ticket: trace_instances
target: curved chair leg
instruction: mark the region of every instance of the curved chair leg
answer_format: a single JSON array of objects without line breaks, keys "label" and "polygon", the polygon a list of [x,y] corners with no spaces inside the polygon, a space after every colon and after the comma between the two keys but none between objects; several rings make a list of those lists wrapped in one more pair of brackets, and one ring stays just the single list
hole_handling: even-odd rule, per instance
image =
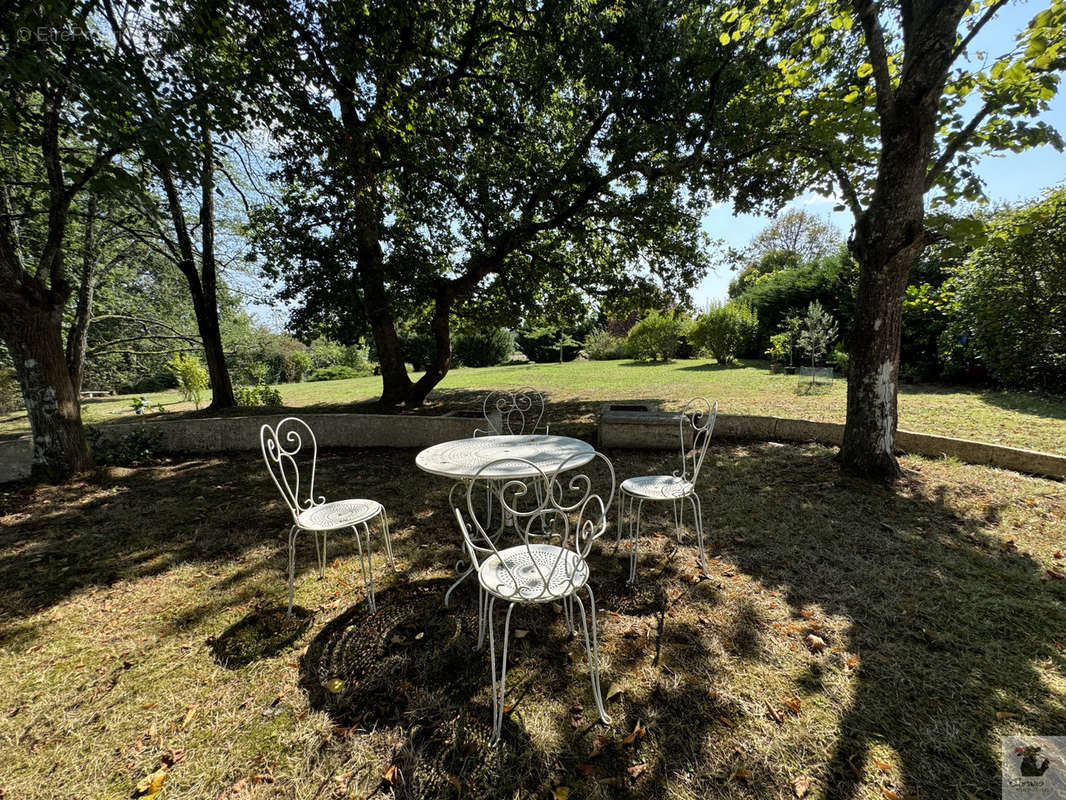
[{"label": "curved chair leg", "polygon": [[484,645],[486,631],[488,610],[489,605],[487,592],[479,584],[478,611],[478,636],[476,649],[481,650]]},{"label": "curved chair leg", "polygon": [[640,499],[637,503],[637,511],[634,519],[631,509],[630,516],[630,576],[628,582],[631,585],[636,583],[636,571],[640,525],[642,514],[642,508],[644,500]]},{"label": "curved chair leg", "polygon": [[502,665],[499,680],[499,686],[497,690],[497,681],[493,616],[495,596],[489,600],[488,616],[493,709],[493,732],[490,741],[490,745],[495,745],[499,743],[501,737],[503,716],[505,708],[505,687],[507,667],[507,659],[509,639],[509,627],[515,603],[510,603],[505,619],[502,656]]},{"label": "curved chair leg", "polygon": [[362,523],[367,539],[365,553],[363,547],[362,538],[357,526],[352,526],[355,534],[360,565],[369,606],[371,613],[376,613],[376,601],[373,584],[372,569],[370,557],[370,533],[368,523]]},{"label": "curved chair leg", "polygon": [[385,541],[388,562],[391,568],[395,571],[396,566],[391,543],[391,534],[387,514],[383,506],[380,516],[381,518],[381,524]]},{"label": "curved chair leg", "polygon": [[617,526],[618,532],[613,550],[615,552],[617,552],[621,542],[623,530],[623,520],[625,503],[628,498],[625,493],[620,493],[619,501]]},{"label": "curved chair leg", "polygon": [[675,535],[679,545],[681,542],[681,531],[679,513],[679,504],[677,499],[671,501],[671,503],[675,525]]},{"label": "curved chair leg", "polygon": [[568,634],[573,637],[576,633],[576,629],[574,623],[574,616],[572,596],[563,597],[562,604],[564,613],[564,617],[567,625]]},{"label": "curved chair leg", "polygon": [[294,600],[294,584],[295,562],[295,543],[296,537],[300,529],[294,525],[290,529],[288,541],[288,603],[286,617],[291,616]]},{"label": "curved chair leg", "polygon": [[575,592],[571,597],[577,601],[580,610],[592,685],[593,696],[601,721],[605,723],[610,723],[610,718],[604,707],[601,691],[598,656],[598,648],[595,599],[591,587],[586,583],[585,587],[589,595],[591,619],[591,638],[589,634],[589,626],[584,604],[581,599],[579,593]]},{"label": "curved chair leg", "polygon": [[692,504],[696,527],[699,556],[699,560],[701,567],[705,573],[709,572],[706,557],[704,542],[702,504],[698,495],[694,492],[689,495],[689,499]]},{"label": "curved chair leg", "polygon": [[[324,578],[324,572],[326,564],[326,555],[327,531],[314,531],[313,534],[315,543],[317,560],[319,569],[318,576],[320,580]],[[321,543],[319,538],[321,535]]]}]

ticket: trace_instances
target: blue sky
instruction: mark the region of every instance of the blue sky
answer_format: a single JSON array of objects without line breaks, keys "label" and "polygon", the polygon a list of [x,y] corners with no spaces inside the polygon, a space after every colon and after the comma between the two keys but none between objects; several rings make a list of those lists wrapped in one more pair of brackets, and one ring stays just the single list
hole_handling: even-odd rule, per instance
[{"label": "blue sky", "polygon": [[[984,158],[977,171],[984,181],[986,194],[993,203],[1012,202],[1038,197],[1044,189],[1066,182],[1066,156],[1048,145],[1019,153],[1008,153]],[[1030,1],[1013,4],[1003,9],[977,38],[971,49],[987,51],[992,57],[1008,51],[1014,46],[1014,37],[1047,3]],[[733,215],[729,204],[716,207],[705,218],[704,227],[713,239],[722,239],[728,246],[740,248],[748,244],[756,234],[769,224],[771,218],[753,215]],[[853,219],[850,212],[833,212],[834,200],[811,194],[798,199],[789,206],[805,210],[831,222],[846,236],[850,231]],[[707,276],[691,293],[698,309],[711,300],[726,298],[728,285],[735,273],[723,267]],[[1049,111],[1040,117],[1066,136],[1066,85],[1052,101]]]}]

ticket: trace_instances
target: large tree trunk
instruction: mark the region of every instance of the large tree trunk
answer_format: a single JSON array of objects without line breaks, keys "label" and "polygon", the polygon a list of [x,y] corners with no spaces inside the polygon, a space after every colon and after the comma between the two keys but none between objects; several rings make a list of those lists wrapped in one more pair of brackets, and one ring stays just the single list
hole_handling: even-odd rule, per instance
[{"label": "large tree trunk", "polygon": [[54,302],[35,302],[22,291],[4,293],[0,301],[0,328],[16,370],[33,435],[33,452],[32,471],[35,478],[60,481],[89,468],[91,463],[88,446],[80,416],[80,403],[67,368],[61,330],[63,304]]},{"label": "large tree trunk", "polygon": [[932,120],[916,119],[924,115],[917,109],[904,109],[900,117],[882,122],[882,151],[877,186],[870,204],[858,220],[850,247],[860,267],[856,304],[850,341],[846,424],[840,456],[843,469],[850,474],[875,480],[890,480],[900,473],[894,453],[902,308],[909,273],[924,244],[924,184],[933,131]]}]

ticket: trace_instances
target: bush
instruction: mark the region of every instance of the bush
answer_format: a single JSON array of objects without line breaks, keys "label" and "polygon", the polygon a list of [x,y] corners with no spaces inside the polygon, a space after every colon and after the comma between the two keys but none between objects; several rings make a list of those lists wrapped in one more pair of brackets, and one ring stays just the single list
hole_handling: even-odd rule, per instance
[{"label": "bush", "polygon": [[470,367],[481,367],[492,366],[506,362],[513,355],[515,342],[513,334],[504,327],[478,329],[471,332],[458,334],[454,340],[452,349],[454,358],[460,365]]},{"label": "bush", "polygon": [[628,357],[637,360],[669,360],[675,356],[681,332],[681,325],[674,317],[653,311],[631,329],[626,341],[625,350]]},{"label": "bush", "polygon": [[625,349],[626,341],[625,337],[612,335],[608,330],[596,330],[586,338],[585,349],[590,360],[614,360],[624,358],[626,353]]},{"label": "bush", "polygon": [[239,407],[277,407],[282,405],[282,398],[278,389],[273,386],[260,384],[255,386],[238,386],[234,388],[234,395],[236,403]]},{"label": "bush", "polygon": [[181,353],[176,353],[168,363],[167,367],[176,380],[180,392],[185,400],[194,402],[196,408],[199,409],[203,394],[209,387],[209,378],[207,370],[198,358]]},{"label": "bush", "polygon": [[14,368],[3,365],[0,369],[0,411],[7,412],[22,408],[22,398],[21,391]]},{"label": "bush", "polygon": [[168,372],[144,376],[131,383],[120,385],[118,394],[141,394],[154,393],[177,388],[178,383],[174,375]]},{"label": "bush", "polygon": [[989,377],[1002,386],[1040,390],[1062,395],[1066,386],[1066,189],[1061,189],[1026,207],[1001,213],[992,220],[987,243],[974,251],[950,281],[955,296],[948,326],[941,338],[941,357],[952,373],[975,373],[985,368]]},{"label": "bush", "polygon": [[739,355],[756,337],[758,330],[758,318],[754,310],[746,304],[738,301],[731,301],[727,303],[712,303],[707,310],[693,321],[688,331],[688,337],[697,350],[710,353],[720,364],[734,363]]},{"label": "bush", "polygon": [[145,425],[116,439],[105,440],[100,429],[95,426],[87,426],[86,434],[94,462],[99,465],[122,466],[132,466],[144,461],[152,459],[157,453],[162,444],[162,432]]},{"label": "bush", "polygon": [[340,380],[361,377],[360,373],[350,367],[338,364],[336,365],[324,367],[313,370],[306,376],[306,380],[310,382]]},{"label": "bush", "polygon": [[312,358],[308,352],[302,351],[294,351],[289,355],[288,362],[293,381],[298,382],[302,381],[307,371],[311,368]]}]

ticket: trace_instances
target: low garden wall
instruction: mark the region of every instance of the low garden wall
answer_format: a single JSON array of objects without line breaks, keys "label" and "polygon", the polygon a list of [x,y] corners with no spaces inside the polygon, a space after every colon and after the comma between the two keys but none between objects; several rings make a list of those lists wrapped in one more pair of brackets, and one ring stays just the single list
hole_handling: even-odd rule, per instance
[{"label": "low garden wall", "polygon": [[[898,430],[896,438],[897,451],[932,457],[950,456],[965,462],[994,466],[1026,473],[1057,478],[1066,478],[1066,456],[1058,455],[930,434]],[[678,447],[678,418],[676,414],[649,409],[641,411],[630,408],[622,410],[608,406],[600,415],[598,436],[599,446],[606,448],[632,448],[671,449]],[[811,442],[834,446],[842,444],[844,424],[774,417],[721,414],[716,419],[714,438],[765,441]]]},{"label": "low garden wall", "polygon": [[[312,426],[320,447],[425,447],[445,441],[470,437],[476,427],[484,427],[483,419],[458,412],[440,416],[350,414],[307,414],[301,416]],[[276,425],[286,414],[239,417],[156,419],[97,426],[102,440],[112,442],[147,428],[160,436],[159,449],[164,452],[206,454],[233,451],[256,451],[260,448],[259,429],[264,424]],[[1066,456],[1045,453],[930,434],[898,430],[896,440],[898,451],[933,457],[949,456],[964,461],[1061,479],[1066,478]],[[675,449],[678,445],[678,415],[656,410],[651,403],[607,406],[600,416],[597,439],[599,447],[627,449]],[[762,441],[812,442],[839,447],[843,437],[843,424],[763,416],[718,414],[714,434],[716,438]],[[0,439],[0,484],[29,476],[33,445],[29,436]]]}]

